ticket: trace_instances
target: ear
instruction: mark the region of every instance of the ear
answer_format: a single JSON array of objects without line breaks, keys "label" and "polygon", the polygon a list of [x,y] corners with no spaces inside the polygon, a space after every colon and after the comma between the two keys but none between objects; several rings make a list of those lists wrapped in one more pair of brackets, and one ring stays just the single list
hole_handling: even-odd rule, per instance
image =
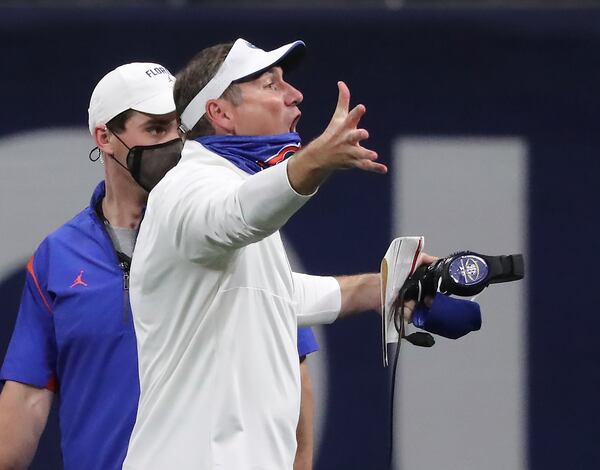
[{"label": "ear", "polygon": [[217,134],[234,134],[235,122],[234,114],[232,111],[233,105],[225,99],[219,98],[220,99],[209,100],[206,105],[206,114],[207,118],[211,123]]},{"label": "ear", "polygon": [[107,154],[114,154],[113,147],[109,137],[109,131],[105,125],[97,125],[94,131],[94,135],[97,146],[102,153]]}]

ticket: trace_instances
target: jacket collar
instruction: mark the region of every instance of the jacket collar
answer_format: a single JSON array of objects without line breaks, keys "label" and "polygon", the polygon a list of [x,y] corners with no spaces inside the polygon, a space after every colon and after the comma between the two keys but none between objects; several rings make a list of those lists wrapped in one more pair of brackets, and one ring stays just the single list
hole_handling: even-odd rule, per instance
[{"label": "jacket collar", "polygon": [[105,184],[104,180],[97,184],[90,201],[90,209],[94,212],[96,212],[98,205],[105,196],[106,191]]}]

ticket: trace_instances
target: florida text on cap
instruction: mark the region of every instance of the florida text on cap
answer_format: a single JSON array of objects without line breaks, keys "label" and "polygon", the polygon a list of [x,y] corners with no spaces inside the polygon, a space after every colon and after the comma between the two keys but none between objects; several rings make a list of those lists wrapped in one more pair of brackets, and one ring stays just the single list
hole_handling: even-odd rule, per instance
[{"label": "florida text on cap", "polygon": [[199,92],[186,107],[181,116],[181,130],[186,133],[196,124],[205,113],[206,104],[210,100],[219,98],[228,87],[233,83],[253,75],[257,75],[285,60],[302,57],[298,53],[304,52],[305,43],[298,40],[280,47],[271,51],[265,51],[255,46],[243,39],[237,39],[215,75]]}]

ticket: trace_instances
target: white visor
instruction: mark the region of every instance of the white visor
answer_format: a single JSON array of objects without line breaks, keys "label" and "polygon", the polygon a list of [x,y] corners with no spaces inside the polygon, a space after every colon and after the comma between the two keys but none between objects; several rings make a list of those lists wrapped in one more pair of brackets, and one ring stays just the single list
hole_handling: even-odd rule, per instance
[{"label": "white visor", "polygon": [[183,132],[187,132],[193,128],[206,112],[206,104],[210,100],[219,98],[228,87],[234,82],[267,70],[283,60],[294,50],[305,45],[303,41],[295,41],[268,52],[256,47],[240,37],[235,42],[227,56],[215,75],[192,100],[181,114],[181,128]]}]

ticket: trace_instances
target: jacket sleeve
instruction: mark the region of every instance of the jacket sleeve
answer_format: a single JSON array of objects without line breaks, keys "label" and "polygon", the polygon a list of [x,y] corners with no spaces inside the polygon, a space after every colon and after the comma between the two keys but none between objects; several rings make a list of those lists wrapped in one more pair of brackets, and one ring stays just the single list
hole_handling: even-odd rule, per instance
[{"label": "jacket sleeve", "polygon": [[294,287],[294,297],[297,307],[297,314],[298,324],[302,326],[333,323],[341,311],[341,290],[338,282],[334,277],[324,276],[316,276],[298,273],[293,273]]},{"label": "jacket sleeve", "polygon": [[221,165],[206,165],[204,170],[185,180],[181,187],[174,187],[167,192],[163,201],[158,202],[167,216],[161,218],[174,238],[173,242],[178,252],[184,257],[193,261],[202,262],[258,241],[274,233],[286,223],[290,217],[310,199],[311,195],[305,196],[296,193],[290,185],[287,175],[287,161],[244,179],[233,170]]},{"label": "jacket sleeve", "polygon": [[310,327],[302,327],[298,328],[297,339],[297,344],[298,354],[301,359],[309,354],[310,354],[319,350],[319,345],[313,331]]},{"label": "jacket sleeve", "polygon": [[26,279],[16,323],[0,373],[0,380],[9,380],[55,391],[57,386],[55,371],[56,367],[56,344],[54,330],[54,324],[51,298],[46,289],[44,250],[41,246],[27,264]]}]

